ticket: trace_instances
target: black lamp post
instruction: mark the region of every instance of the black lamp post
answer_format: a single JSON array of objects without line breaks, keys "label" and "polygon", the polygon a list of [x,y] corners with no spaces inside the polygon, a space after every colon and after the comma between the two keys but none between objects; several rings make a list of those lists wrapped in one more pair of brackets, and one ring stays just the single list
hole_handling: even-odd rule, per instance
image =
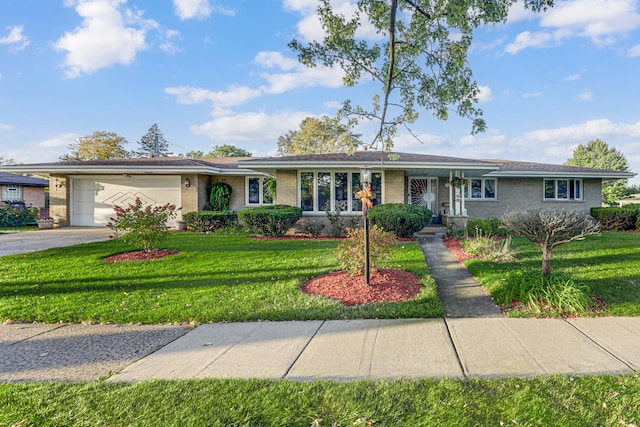
[{"label": "black lamp post", "polygon": [[[369,244],[369,234],[368,205],[368,201],[366,198],[362,200],[364,239],[365,268],[365,285],[369,287],[370,281],[370,267]],[[360,170],[360,179],[362,190],[368,190],[371,183],[371,175],[372,177],[371,169],[365,167]]]}]

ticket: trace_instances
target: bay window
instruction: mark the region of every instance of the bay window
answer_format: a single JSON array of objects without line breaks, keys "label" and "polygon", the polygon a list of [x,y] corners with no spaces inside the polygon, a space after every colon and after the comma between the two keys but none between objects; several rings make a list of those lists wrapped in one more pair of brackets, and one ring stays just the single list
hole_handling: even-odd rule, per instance
[{"label": "bay window", "polygon": [[[362,210],[362,205],[355,195],[361,188],[359,172],[335,172],[301,171],[299,175],[299,205],[304,212],[323,212],[327,210],[335,212],[337,208],[344,212],[357,212]],[[382,176],[380,172],[373,172],[371,187],[376,196],[373,201],[374,205],[381,204]]]}]

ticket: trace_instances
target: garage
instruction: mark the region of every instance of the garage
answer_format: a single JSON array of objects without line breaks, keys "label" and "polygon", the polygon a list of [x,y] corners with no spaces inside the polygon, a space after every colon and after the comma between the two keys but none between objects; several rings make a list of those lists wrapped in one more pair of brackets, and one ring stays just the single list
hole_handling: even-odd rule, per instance
[{"label": "garage", "polygon": [[[108,175],[76,176],[71,179],[71,226],[104,226],[115,215],[114,206],[126,206],[135,202],[136,198],[140,198],[144,205],[163,205],[170,202],[180,208],[181,204],[180,175],[174,175],[136,175],[123,174],[118,176]],[[180,219],[180,211],[178,211],[178,219]],[[168,225],[173,226],[173,220]]]}]

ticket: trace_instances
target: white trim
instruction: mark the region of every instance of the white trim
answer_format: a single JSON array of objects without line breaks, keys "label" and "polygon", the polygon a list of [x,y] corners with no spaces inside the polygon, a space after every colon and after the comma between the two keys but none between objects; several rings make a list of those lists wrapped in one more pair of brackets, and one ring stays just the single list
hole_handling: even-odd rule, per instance
[{"label": "white trim", "polygon": [[[491,178],[466,178],[467,183],[465,186],[467,190],[467,197],[464,197],[465,200],[470,201],[498,201],[498,178],[493,177]],[[471,182],[474,180],[481,180],[481,198],[476,198],[472,197]],[[492,198],[485,197],[486,190],[486,186],[485,182],[488,180],[491,180],[495,182],[494,189],[494,197]]]},{"label": "white trim", "polygon": [[[542,180],[542,188],[543,196],[542,198],[543,202],[581,202],[585,200],[584,191],[584,184],[582,179],[578,178],[566,178],[564,177],[554,178],[549,177]],[[558,181],[567,181],[567,198],[558,198]],[[546,181],[551,181],[551,180],[555,181],[554,186],[554,198],[546,198]],[[579,193],[580,197],[578,198],[575,197],[575,185],[577,181],[579,184]],[[571,192],[570,185],[571,181],[574,181],[574,198],[570,198]]]}]

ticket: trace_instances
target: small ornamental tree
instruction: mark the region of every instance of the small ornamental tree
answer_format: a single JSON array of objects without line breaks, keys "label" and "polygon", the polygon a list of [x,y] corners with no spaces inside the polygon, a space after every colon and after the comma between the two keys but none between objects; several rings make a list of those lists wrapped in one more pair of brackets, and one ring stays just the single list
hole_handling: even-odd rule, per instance
[{"label": "small ornamental tree", "polygon": [[[365,232],[363,228],[346,228],[347,236],[344,242],[339,245],[335,253],[343,268],[353,276],[363,276],[365,273],[365,254],[362,249],[364,244]],[[396,245],[397,241],[393,233],[384,231],[381,227],[373,225],[370,230],[370,242],[371,246],[370,257],[371,269],[374,275],[376,269],[386,262],[387,262],[391,254],[391,249]]]},{"label": "small ornamental tree", "polygon": [[537,245],[541,248],[543,257],[542,262],[542,276],[549,276],[551,272],[551,258],[553,249],[561,244],[576,240],[581,240],[587,235],[598,233],[599,228],[595,219],[587,214],[571,211],[557,211],[530,210],[523,212],[513,212],[506,214],[503,218],[504,227],[514,235],[524,237]]},{"label": "small ornamental tree", "polygon": [[167,221],[174,218],[177,214],[178,208],[174,205],[168,203],[162,206],[144,206],[140,198],[136,198],[134,203],[125,208],[118,206],[113,207],[117,216],[111,218],[107,225],[110,229],[114,231],[116,237],[120,231],[124,233],[120,239],[126,243],[130,243],[146,252],[150,252],[156,249],[161,242],[165,239],[168,233]]}]

